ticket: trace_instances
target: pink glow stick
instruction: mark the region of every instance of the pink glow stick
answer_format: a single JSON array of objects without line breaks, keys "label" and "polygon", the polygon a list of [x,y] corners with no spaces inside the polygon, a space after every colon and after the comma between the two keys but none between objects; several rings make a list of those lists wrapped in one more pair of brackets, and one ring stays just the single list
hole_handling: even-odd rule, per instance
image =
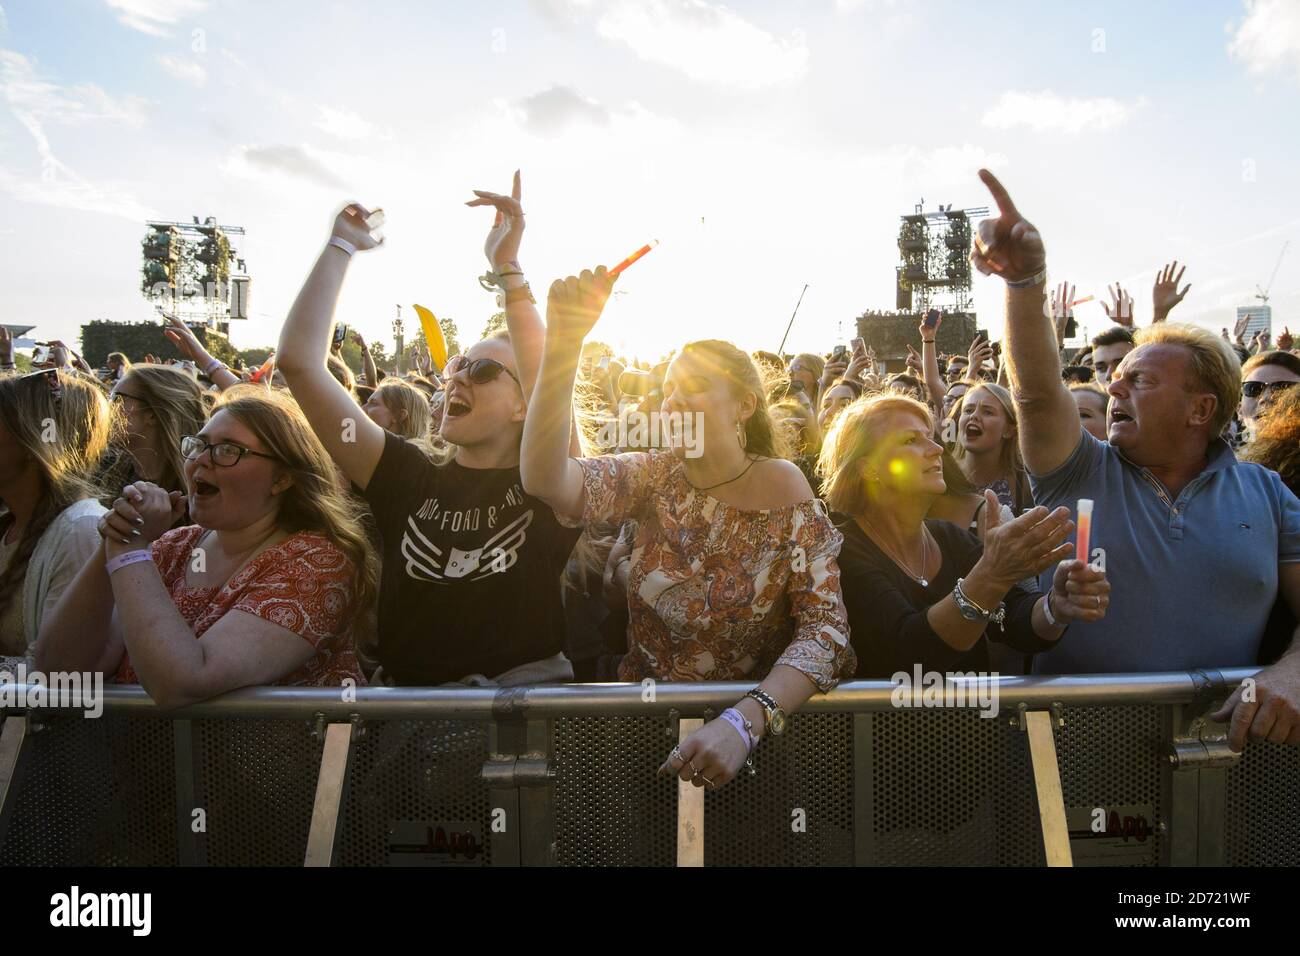
[{"label": "pink glow stick", "polygon": [[1077,507],[1077,533],[1076,558],[1083,560],[1086,564],[1090,564],[1090,538],[1091,524],[1094,502],[1090,499],[1079,499]]},{"label": "pink glow stick", "polygon": [[657,239],[645,245],[619,263],[609,271],[609,276],[617,276],[642,257],[650,252],[654,247],[658,245],[659,241]]}]

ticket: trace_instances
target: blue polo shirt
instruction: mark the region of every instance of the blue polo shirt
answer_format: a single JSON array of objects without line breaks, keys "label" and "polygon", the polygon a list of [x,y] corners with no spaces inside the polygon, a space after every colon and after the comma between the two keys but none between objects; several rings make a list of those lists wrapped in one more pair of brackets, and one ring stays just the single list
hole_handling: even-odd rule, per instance
[{"label": "blue polo shirt", "polygon": [[[1238,462],[1227,442],[1219,438],[1209,447],[1208,464],[1175,498],[1149,470],[1132,462],[1113,446],[1081,431],[1082,439],[1068,460],[1051,474],[1030,477],[1036,503],[1053,508],[1064,505],[1076,512],[1078,498],[1095,501],[1090,549],[1104,548],[1106,570],[1112,589],[1108,613],[1100,623],[1074,622],[1056,648],[1035,655],[1033,671],[1037,674],[1141,672],[1253,665],[1278,590],[1278,564],[1300,561],[1300,502],[1275,473],[1255,464]],[[1050,588],[1051,572],[1045,572],[1041,584]]]}]

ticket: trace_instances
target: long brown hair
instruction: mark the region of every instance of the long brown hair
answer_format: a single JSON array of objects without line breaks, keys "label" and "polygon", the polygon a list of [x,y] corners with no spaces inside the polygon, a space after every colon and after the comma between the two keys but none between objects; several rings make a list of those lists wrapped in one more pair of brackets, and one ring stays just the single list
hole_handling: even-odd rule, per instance
[{"label": "long brown hair", "polygon": [[[49,371],[0,379],[0,423],[37,465],[45,492],[22,533],[9,565],[0,572],[0,613],[7,609],[24,581],[31,556],[50,523],[69,506],[83,499],[98,497],[99,490],[91,477],[109,445],[112,415],[101,388],[72,373]],[[15,520],[13,513],[0,514],[0,538],[7,535]]]},{"label": "long brown hair", "polygon": [[[167,491],[184,490],[184,460],[180,452],[180,441],[185,436],[198,434],[206,423],[212,403],[212,393],[206,392],[190,374],[177,368],[154,364],[141,364],[130,367],[117,386],[127,386],[128,391],[144,402],[158,424],[163,472],[152,480]],[[109,493],[120,493],[120,488],[109,486]],[[120,428],[117,437],[121,438]]]},{"label": "long brown hair", "polygon": [[293,484],[282,494],[277,524],[287,532],[312,531],[324,534],[350,558],[358,573],[357,608],[368,609],[377,594],[378,560],[361,528],[361,509],[356,501],[338,489],[334,463],[310,426],[302,410],[288,392],[251,385],[236,385],[222,393],[215,410],[225,410],[251,430],[293,478]]}]

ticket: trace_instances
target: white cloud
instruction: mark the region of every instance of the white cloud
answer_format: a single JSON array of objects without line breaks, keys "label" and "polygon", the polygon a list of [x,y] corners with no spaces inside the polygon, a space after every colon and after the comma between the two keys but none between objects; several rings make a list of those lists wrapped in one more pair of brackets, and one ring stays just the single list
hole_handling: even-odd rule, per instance
[{"label": "white cloud", "polygon": [[245,145],[239,148],[236,154],[225,164],[224,171],[230,174],[252,178],[263,178],[267,175],[278,177],[286,177],[297,182],[326,187],[335,190],[347,190],[347,182],[330,167],[328,156],[307,146],[274,145],[270,146]]},{"label": "white cloud", "polygon": [[170,32],[167,28],[173,26],[188,16],[203,11],[208,5],[208,0],[106,0],[107,5],[124,25],[153,36],[169,36]]},{"label": "white cloud", "polygon": [[1250,74],[1261,74],[1290,67],[1300,79],[1300,5],[1291,0],[1247,0],[1247,15],[1237,28],[1228,46],[1229,54],[1245,63]]},{"label": "white cloud", "polygon": [[546,90],[526,97],[514,105],[515,112],[521,126],[532,133],[545,136],[560,132],[570,125],[576,123],[607,127],[611,119],[609,110],[596,101],[582,96],[570,88],[562,85],[556,85]]},{"label": "white cloud", "polygon": [[1038,132],[1061,132],[1076,134],[1085,131],[1102,131],[1122,126],[1145,104],[1144,100],[1127,103],[1111,98],[1063,98],[1048,89],[1037,93],[1010,91],[1004,92],[998,102],[984,114],[982,121],[985,126],[998,129],[1026,126]]},{"label": "white cloud", "polygon": [[207,76],[206,69],[198,62],[170,54],[161,54],[156,57],[157,61],[170,75],[179,80],[200,88],[206,84]]},{"label": "white cloud", "polygon": [[788,39],[779,38],[757,26],[725,6],[698,0],[557,0],[546,5],[549,12],[566,12],[571,20],[594,17],[597,32],[606,39],[624,44],[643,60],[671,68],[698,82],[753,91],[798,80],[807,72],[808,50],[800,31]]},{"label": "white cloud", "polygon": [[34,64],[21,54],[0,49],[0,93],[17,120],[33,137],[40,162],[39,177],[23,177],[9,170],[0,169],[0,189],[19,200],[136,218],[147,217],[147,210],[126,192],[109,185],[96,185],[80,176],[56,155],[45,128],[47,124],[79,126],[92,121],[118,122],[135,127],[144,123],[143,100],[136,98],[114,98],[94,84],[80,84],[66,88],[38,75]]},{"label": "white cloud", "polygon": [[319,104],[320,115],[314,125],[319,129],[335,137],[346,140],[361,140],[370,137],[374,130],[374,125],[354,112],[343,110],[337,110]]}]

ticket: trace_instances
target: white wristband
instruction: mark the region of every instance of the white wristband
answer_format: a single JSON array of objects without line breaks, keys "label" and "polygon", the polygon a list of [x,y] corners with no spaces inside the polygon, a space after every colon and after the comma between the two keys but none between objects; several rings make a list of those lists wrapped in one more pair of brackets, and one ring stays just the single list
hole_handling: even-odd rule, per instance
[{"label": "white wristband", "polygon": [[1051,627],[1058,628],[1063,626],[1053,615],[1051,607],[1051,600],[1052,590],[1049,590],[1044,599],[1043,606],[1044,616]]},{"label": "white wristband", "polygon": [[357,247],[346,240],[336,236],[331,236],[327,244],[338,248],[350,257],[355,253]]},{"label": "white wristband", "polygon": [[106,565],[106,570],[109,576],[121,568],[132,564],[152,561],[151,550],[146,549],[128,551],[107,560]]}]

